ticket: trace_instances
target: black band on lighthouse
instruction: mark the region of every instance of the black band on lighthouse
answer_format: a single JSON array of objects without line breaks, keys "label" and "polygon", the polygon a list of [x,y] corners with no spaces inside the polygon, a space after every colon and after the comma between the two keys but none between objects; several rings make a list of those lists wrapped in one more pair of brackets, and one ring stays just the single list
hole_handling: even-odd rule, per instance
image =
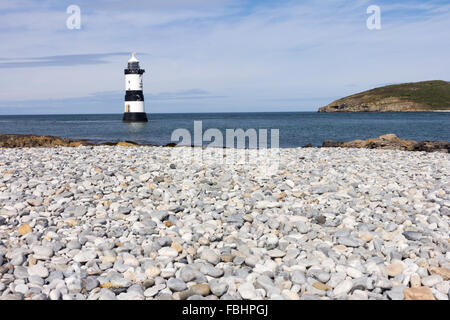
[{"label": "black band on lighthouse", "polygon": [[126,93],[125,97],[125,101],[144,101],[144,97],[143,92],[142,90],[127,90]]},{"label": "black band on lighthouse", "polygon": [[123,116],[123,122],[148,122],[147,115],[145,112],[125,112]]},{"label": "black band on lighthouse", "polygon": [[143,69],[124,69],[125,76],[127,74],[142,74],[146,71]]}]

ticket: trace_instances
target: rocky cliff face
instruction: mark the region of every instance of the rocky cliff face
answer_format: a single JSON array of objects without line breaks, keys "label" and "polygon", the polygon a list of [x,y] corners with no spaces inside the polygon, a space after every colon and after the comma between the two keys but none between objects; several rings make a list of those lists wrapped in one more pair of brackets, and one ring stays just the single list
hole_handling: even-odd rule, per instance
[{"label": "rocky cliff face", "polygon": [[450,82],[442,81],[427,81],[425,82],[411,83],[382,87],[370,90],[337,100],[319,109],[319,112],[414,112],[444,110],[450,110]]},{"label": "rocky cliff face", "polygon": [[409,101],[403,101],[402,99],[394,97],[372,101],[361,101],[361,99],[356,99],[346,98],[338,100],[326,106],[319,109],[319,112],[413,112],[430,111],[430,109],[427,105]]}]

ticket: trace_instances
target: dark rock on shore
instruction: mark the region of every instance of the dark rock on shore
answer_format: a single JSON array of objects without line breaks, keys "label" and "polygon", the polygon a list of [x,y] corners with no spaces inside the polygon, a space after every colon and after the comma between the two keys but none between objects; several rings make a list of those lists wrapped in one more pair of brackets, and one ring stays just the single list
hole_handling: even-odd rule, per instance
[{"label": "dark rock on shore", "polygon": [[67,147],[90,146],[96,146],[103,145],[112,146],[116,145],[121,146],[135,146],[140,144],[130,141],[123,141],[115,143],[111,142],[97,143],[92,143],[85,139],[78,140],[74,139],[62,138],[54,136],[23,135],[21,134],[0,134],[0,148],[16,148],[39,147],[51,147],[60,146]]},{"label": "dark rock on shore", "polygon": [[417,146],[415,147],[414,151],[419,151],[432,152],[436,151],[445,152],[450,152],[450,142],[428,141],[422,141],[424,142],[419,142]]},{"label": "dark rock on shore", "polygon": [[76,140],[56,137],[54,136],[44,136],[30,135],[8,134],[2,134],[0,137],[0,147],[6,148],[27,147],[48,147],[59,146],[76,147],[82,145],[92,145],[85,140]]},{"label": "dark rock on shore", "polygon": [[442,141],[424,141],[420,142],[412,140],[400,139],[394,134],[386,134],[375,139],[359,140],[354,140],[349,142],[335,141],[327,141],[323,142],[322,147],[330,147],[353,148],[382,149],[412,151],[439,152],[449,153],[450,147],[450,142]]},{"label": "dark rock on shore", "polygon": [[339,141],[328,140],[323,142],[322,147],[341,147],[344,143],[345,142]]},{"label": "dark rock on shore", "polygon": [[178,145],[175,143],[169,143],[165,145],[163,146],[165,147],[175,147]]}]

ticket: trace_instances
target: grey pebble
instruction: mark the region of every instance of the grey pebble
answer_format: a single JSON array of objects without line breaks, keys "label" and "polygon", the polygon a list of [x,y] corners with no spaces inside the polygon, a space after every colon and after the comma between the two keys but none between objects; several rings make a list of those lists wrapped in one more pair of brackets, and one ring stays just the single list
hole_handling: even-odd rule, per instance
[{"label": "grey pebble", "polygon": [[179,279],[178,279],[173,278],[168,280],[167,285],[169,289],[176,292],[183,291],[187,289],[187,286],[185,282]]},{"label": "grey pebble", "polygon": [[410,231],[409,231],[401,233],[409,240],[416,241],[421,239],[422,235],[420,232]]}]

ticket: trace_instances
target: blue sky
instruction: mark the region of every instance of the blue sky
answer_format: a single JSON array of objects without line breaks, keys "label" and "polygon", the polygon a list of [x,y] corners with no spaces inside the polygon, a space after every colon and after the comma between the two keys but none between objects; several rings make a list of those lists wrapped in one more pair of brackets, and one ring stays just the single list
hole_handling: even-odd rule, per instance
[{"label": "blue sky", "polygon": [[[93,113],[123,113],[124,83],[123,70],[132,51],[136,51],[144,70],[144,90],[147,112],[207,112],[312,111],[341,97],[385,84],[438,79],[450,81],[450,1],[444,1],[344,1],[340,0],[270,1],[207,0],[127,1],[53,1],[20,0],[0,2],[0,114]],[[367,30],[366,21],[369,15],[365,12],[371,4],[381,7],[381,30]],[[81,30],[71,30],[66,27],[68,5],[78,5],[81,10]]]}]

